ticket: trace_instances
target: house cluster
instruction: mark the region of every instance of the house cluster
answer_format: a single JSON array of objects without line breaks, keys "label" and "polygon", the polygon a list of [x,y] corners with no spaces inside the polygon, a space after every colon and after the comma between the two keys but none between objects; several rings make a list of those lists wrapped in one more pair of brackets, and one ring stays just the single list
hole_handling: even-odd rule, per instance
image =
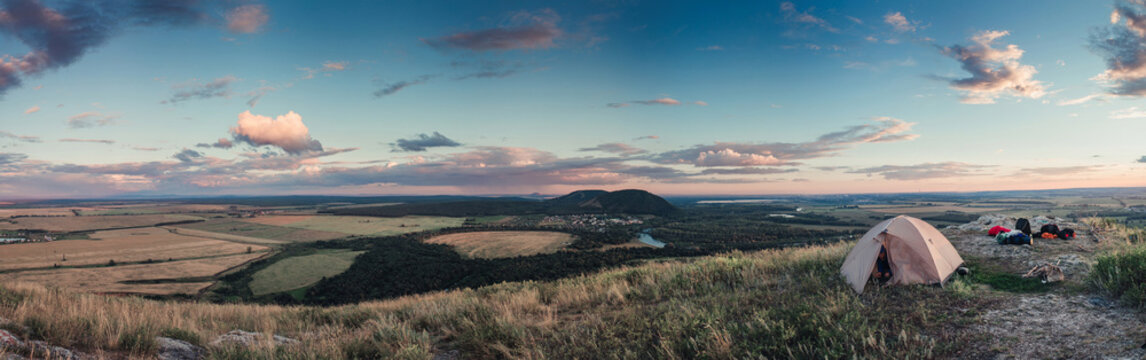
[{"label": "house cluster", "polygon": [[642,220],[632,217],[621,218],[604,215],[598,215],[582,214],[580,215],[547,216],[542,222],[544,224],[560,224],[574,228],[602,228],[610,226],[639,225],[644,223]]},{"label": "house cluster", "polygon": [[52,235],[44,233],[33,233],[17,232],[15,233],[8,233],[0,234],[0,245],[9,244],[39,242],[47,242],[55,240]]}]

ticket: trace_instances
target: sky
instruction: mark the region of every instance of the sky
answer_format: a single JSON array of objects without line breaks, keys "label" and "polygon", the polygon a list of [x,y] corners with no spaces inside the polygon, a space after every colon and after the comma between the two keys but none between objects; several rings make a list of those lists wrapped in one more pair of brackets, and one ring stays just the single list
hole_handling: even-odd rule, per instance
[{"label": "sky", "polygon": [[570,2],[504,1],[336,2],[229,0],[98,0],[72,1],[0,0],[0,199],[183,195],[558,194],[578,189],[644,189],[663,195],[730,195],[969,191],[1146,185],[1146,102],[1146,1],[759,1],[731,2],[604,0]]}]

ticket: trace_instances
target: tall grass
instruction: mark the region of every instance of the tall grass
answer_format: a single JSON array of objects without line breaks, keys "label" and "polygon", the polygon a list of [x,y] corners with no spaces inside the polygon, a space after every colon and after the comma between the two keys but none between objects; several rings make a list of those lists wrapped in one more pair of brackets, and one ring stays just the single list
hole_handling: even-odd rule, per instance
[{"label": "tall grass", "polygon": [[1115,251],[1098,257],[1090,276],[1092,282],[1100,288],[1108,292],[1111,296],[1121,300],[1126,304],[1146,309],[1146,244],[1137,246]]},{"label": "tall grass", "polygon": [[154,336],[177,336],[201,344],[233,328],[298,338],[301,344],[277,347],[269,341],[248,349],[207,346],[213,359],[264,358],[318,359],[359,358],[427,359],[437,352],[457,349],[465,358],[662,358],[666,359],[797,358],[927,358],[958,354],[964,331],[950,331],[975,320],[975,311],[956,311],[976,307],[972,288],[954,291],[922,286],[885,288],[872,287],[859,297],[838,277],[839,266],[850,245],[838,244],[822,247],[729,254],[689,260],[652,263],[552,282],[505,283],[477,289],[435,293],[331,308],[165,302],[74,293],[37,285],[16,283],[0,285],[0,316],[30,328],[24,335],[96,354],[151,356],[155,351]]}]

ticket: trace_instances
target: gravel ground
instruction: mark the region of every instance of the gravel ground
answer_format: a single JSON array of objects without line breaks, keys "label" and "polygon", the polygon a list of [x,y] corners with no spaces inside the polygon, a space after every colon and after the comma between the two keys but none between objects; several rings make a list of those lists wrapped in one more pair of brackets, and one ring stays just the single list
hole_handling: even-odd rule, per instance
[{"label": "gravel ground", "polygon": [[1079,233],[1077,238],[1070,240],[1050,240],[1036,239],[1034,245],[1001,245],[978,229],[982,225],[973,223],[966,226],[949,228],[944,231],[960,253],[979,262],[991,262],[1020,275],[1032,267],[1045,263],[1055,264],[1062,268],[1071,286],[1061,286],[1049,293],[1037,294],[1019,294],[999,292],[1003,299],[984,311],[980,323],[969,330],[984,335],[986,342],[978,353],[994,359],[1146,359],[1146,314],[1119,304],[1115,301],[1098,294],[1079,294],[1079,289],[1090,291],[1084,284],[1096,251],[1103,246],[1084,224],[1060,221],[1058,226],[1075,228]]}]

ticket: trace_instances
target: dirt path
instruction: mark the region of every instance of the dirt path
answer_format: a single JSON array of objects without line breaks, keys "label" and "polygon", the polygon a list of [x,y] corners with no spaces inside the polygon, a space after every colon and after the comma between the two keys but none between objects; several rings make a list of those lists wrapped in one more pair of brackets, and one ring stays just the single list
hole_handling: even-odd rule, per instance
[{"label": "dirt path", "polygon": [[988,264],[1002,271],[1021,275],[1034,266],[1044,263],[1056,264],[1061,267],[1066,275],[1066,281],[1044,293],[1024,294],[995,291],[1002,299],[984,310],[980,324],[968,330],[981,334],[986,341],[975,345],[981,348],[978,354],[991,354],[989,358],[1002,359],[1146,359],[1146,315],[1093,291],[1085,282],[1095,255],[1111,244],[1103,244],[1084,224],[1060,221],[1060,227],[1073,227],[1080,235],[1072,240],[1050,240],[1036,239],[1034,246],[998,245],[986,232],[949,229],[945,231],[952,243],[969,262]]}]

